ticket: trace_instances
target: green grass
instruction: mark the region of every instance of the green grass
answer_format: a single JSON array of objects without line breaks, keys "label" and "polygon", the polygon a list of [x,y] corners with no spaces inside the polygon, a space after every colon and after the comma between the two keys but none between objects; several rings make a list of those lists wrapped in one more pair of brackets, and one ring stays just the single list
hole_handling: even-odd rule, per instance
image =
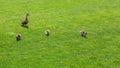
[{"label": "green grass", "polygon": [[[120,68],[120,0],[11,0],[13,1],[7,0],[0,0],[0,68]],[[24,28],[19,25],[21,25],[21,21],[23,20],[26,13],[30,13],[29,20],[29,25],[28,23],[29,28]],[[79,33],[80,30],[84,30],[88,32],[88,38],[82,38]],[[15,37],[17,33],[21,33],[22,35],[22,40],[21,40],[17,42]],[[44,32],[47,28],[48,29],[52,32],[51,33],[49,37],[44,36]]]}]

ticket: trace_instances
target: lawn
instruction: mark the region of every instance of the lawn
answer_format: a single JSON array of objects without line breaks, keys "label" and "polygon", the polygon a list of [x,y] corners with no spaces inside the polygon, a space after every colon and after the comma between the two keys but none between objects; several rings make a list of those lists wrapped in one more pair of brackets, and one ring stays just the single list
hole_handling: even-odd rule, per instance
[{"label": "lawn", "polygon": [[[120,0],[0,0],[0,68],[120,68]],[[27,18],[29,19],[28,28],[21,27],[21,21],[24,20],[26,12],[30,14],[31,15]],[[86,38],[81,37],[79,30],[84,30],[88,33]],[[18,34],[19,32],[22,36],[20,41],[16,41],[16,34]],[[47,29],[51,30],[50,31],[50,36],[45,36],[44,31]]]}]

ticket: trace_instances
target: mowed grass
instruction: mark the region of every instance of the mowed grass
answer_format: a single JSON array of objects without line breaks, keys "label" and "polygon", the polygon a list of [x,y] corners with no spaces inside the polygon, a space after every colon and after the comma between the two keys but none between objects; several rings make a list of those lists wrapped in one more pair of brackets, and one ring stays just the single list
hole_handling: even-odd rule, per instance
[{"label": "mowed grass", "polygon": [[[0,68],[120,68],[120,0],[34,0],[11,0],[13,1],[7,0],[0,0]],[[25,28],[21,27],[21,22],[25,17],[26,12],[30,14],[29,18],[29,22],[28,27],[30,28]],[[81,37],[79,32],[80,30],[84,30],[88,32],[87,38],[83,38]],[[15,35],[19,33],[23,34],[22,35],[22,39],[20,41],[16,41]],[[50,31],[50,36],[46,37],[43,32],[47,29],[51,30]]]}]

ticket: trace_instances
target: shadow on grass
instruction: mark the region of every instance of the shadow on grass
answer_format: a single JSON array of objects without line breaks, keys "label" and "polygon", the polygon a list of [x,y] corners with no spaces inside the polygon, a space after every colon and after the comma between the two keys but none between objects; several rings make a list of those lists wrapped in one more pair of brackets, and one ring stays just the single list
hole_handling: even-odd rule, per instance
[{"label": "shadow on grass", "polygon": [[82,36],[82,37],[87,39],[89,37],[85,36]]},{"label": "shadow on grass", "polygon": [[21,41],[21,39],[15,41],[17,41],[17,42]]},{"label": "shadow on grass", "polygon": [[24,28],[30,28],[27,26],[21,26]]},{"label": "shadow on grass", "polygon": [[88,37],[87,36],[83,37],[87,39]]}]

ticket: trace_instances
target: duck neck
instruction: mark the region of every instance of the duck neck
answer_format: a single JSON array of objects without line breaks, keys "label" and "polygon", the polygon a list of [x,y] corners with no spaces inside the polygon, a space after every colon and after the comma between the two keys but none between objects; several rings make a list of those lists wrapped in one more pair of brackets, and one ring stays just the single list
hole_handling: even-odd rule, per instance
[{"label": "duck neck", "polygon": [[28,20],[28,16],[26,16],[26,20]]}]

